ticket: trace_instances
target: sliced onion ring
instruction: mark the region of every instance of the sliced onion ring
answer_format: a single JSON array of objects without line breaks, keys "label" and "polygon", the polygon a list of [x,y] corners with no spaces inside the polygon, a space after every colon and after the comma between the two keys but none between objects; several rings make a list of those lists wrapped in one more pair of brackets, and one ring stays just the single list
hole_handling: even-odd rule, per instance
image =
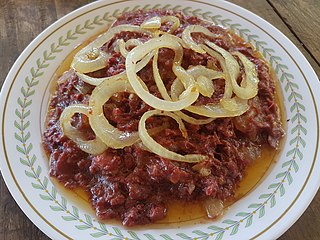
[{"label": "sliced onion ring", "polygon": [[140,26],[142,29],[159,29],[161,26],[161,17],[157,16],[154,17],[150,18],[143,22]]},{"label": "sliced onion ring", "polygon": [[[115,34],[119,33],[123,31],[138,32],[144,33],[152,36],[152,33],[149,31],[141,29],[139,26],[129,25],[121,25],[114,27],[110,28],[107,32],[99,36],[92,42],[78,52],[75,56],[70,66],[79,72],[84,73],[92,72],[101,69],[105,67],[106,60],[108,59],[109,55],[103,51],[99,49],[104,44],[113,38]],[[96,57],[89,58],[89,53],[96,50]]]},{"label": "sliced onion ring", "polygon": [[236,59],[232,55],[232,54],[222,48],[211,42],[207,41],[206,40],[206,44],[222,55],[225,59],[226,64],[229,73],[233,91],[238,97],[244,99],[248,99],[252,98],[257,95],[258,87],[257,88],[258,81],[257,76],[254,65],[244,56],[240,53],[232,53],[238,56],[243,63],[245,68],[246,74],[246,81],[242,81],[239,87],[237,80],[240,71],[239,69],[239,65]]},{"label": "sliced onion ring", "polygon": [[137,132],[130,133],[121,131],[111,125],[106,118],[103,111],[103,106],[109,99],[114,93],[121,92],[129,92],[134,93],[130,85],[127,81],[121,80],[116,80],[112,81],[105,81],[94,89],[90,98],[89,105],[92,109],[91,113],[89,116],[89,122],[93,130],[98,137],[108,146],[115,149],[123,148],[132,145],[140,139]]},{"label": "sliced onion ring", "polygon": [[244,67],[245,72],[245,76],[244,79],[241,83],[241,87],[243,90],[243,94],[242,98],[248,99],[252,98],[256,96],[258,92],[258,85],[259,81],[255,65],[245,56],[239,52],[235,52],[231,54],[238,56]]},{"label": "sliced onion ring", "polygon": [[161,23],[168,22],[172,22],[173,24],[169,30],[169,31],[167,32],[172,33],[179,28],[180,24],[180,22],[179,18],[178,18],[174,16],[162,16],[161,19]]},{"label": "sliced onion ring", "polygon": [[158,17],[160,16],[156,16],[151,18],[150,18],[143,22],[140,26],[141,28],[146,29],[155,30],[153,29],[158,29],[160,28],[162,23],[167,22],[171,22],[173,23],[171,27],[168,32],[171,33],[172,33],[177,29],[178,29],[180,25],[180,19],[174,16],[164,16]]},{"label": "sliced onion ring", "polygon": [[[127,76],[125,71],[122,72],[116,75],[108,77],[100,78],[91,77],[87,75],[77,72],[76,73],[77,76],[83,81],[92,85],[97,86],[101,84],[102,82],[106,81],[110,81],[114,80],[119,79],[127,80]],[[137,63],[136,72],[138,72],[146,66],[153,56],[154,54],[154,52],[150,52],[140,61]]]},{"label": "sliced onion ring", "polygon": [[146,120],[150,117],[155,115],[159,115],[168,116],[176,120],[179,125],[179,129],[184,129],[184,125],[182,121],[174,114],[169,112],[165,112],[157,110],[152,110],[145,113],[144,114],[141,118],[139,122],[139,135],[142,142],[149,150],[158,155],[164,158],[166,158],[172,160],[184,162],[193,163],[199,162],[207,158],[207,156],[198,154],[195,154],[181,155],[171,151],[165,148],[156,142],[148,133],[145,124]]},{"label": "sliced onion ring", "polygon": [[148,53],[154,50],[162,47],[167,48],[174,49],[175,53],[174,63],[178,64],[182,61],[183,50],[180,44],[176,42],[171,41],[164,36],[152,39],[148,41],[142,45],[136,47],[130,51],[126,59],[126,66],[127,76],[130,83],[136,94],[145,102],[149,105],[157,109],[167,111],[175,111],[180,110],[190,105],[198,99],[199,91],[190,91],[181,101],[175,102],[170,101],[157,98],[144,88],[140,82],[136,73],[137,62],[141,59]]},{"label": "sliced onion ring", "polygon": [[204,54],[205,52],[205,50],[198,44],[192,39],[191,33],[196,32],[202,33],[208,36],[213,38],[217,37],[217,35],[211,32],[206,28],[202,26],[198,25],[190,25],[186,27],[182,34],[182,38],[185,43],[194,51],[198,53]]},{"label": "sliced onion ring", "polygon": [[78,147],[83,151],[90,154],[97,155],[103,153],[107,148],[107,147],[97,136],[95,139],[91,140],[84,140],[83,138],[83,134],[71,125],[71,119],[75,113],[80,113],[89,116],[90,109],[87,105],[79,104],[75,104],[69,106],[65,108],[60,117],[60,125],[64,135],[65,135],[78,145]]},{"label": "sliced onion ring", "polygon": [[247,105],[247,100],[241,99],[237,97],[234,97],[232,103],[233,101],[233,108],[225,108],[225,107],[221,102],[217,104],[209,104],[197,106],[190,106],[186,108],[186,110],[199,115],[213,118],[217,118],[232,117],[239,116],[246,112],[249,108],[248,103]]},{"label": "sliced onion ring", "polygon": [[230,74],[226,65],[225,59],[218,53],[214,51],[210,48],[205,45],[200,45],[207,53],[218,60],[220,64],[225,75],[225,87],[224,94],[223,98],[231,98],[233,93]]},{"label": "sliced onion ring", "polygon": [[174,112],[176,115],[186,122],[191,124],[198,125],[202,125],[207,124],[213,121],[215,119],[213,118],[201,119],[197,119],[190,116],[186,114],[181,111],[178,111]]},{"label": "sliced onion ring", "polygon": [[188,69],[187,72],[193,76],[196,80],[197,84],[197,87],[199,91],[202,95],[207,97],[211,97],[214,91],[214,87],[212,81],[214,79],[216,79],[225,78],[225,74],[205,67],[206,66],[199,65],[198,66],[194,66]]},{"label": "sliced onion ring", "polygon": [[[223,99],[217,104],[210,104],[197,106],[193,106],[193,105],[186,108],[188,111],[199,115],[204,116],[211,118],[233,117],[241,115],[249,109],[249,107],[246,100],[241,99],[237,97],[234,97],[232,101],[233,107],[234,108],[225,108],[226,105],[231,107],[231,102],[220,102],[224,100]],[[184,88],[181,82],[177,80],[175,80],[172,85],[171,88],[171,97],[173,100],[178,99],[178,97],[184,89]]]},{"label": "sliced onion ring", "polygon": [[126,79],[126,73],[124,72],[122,72],[116,75],[108,77],[100,78],[91,77],[87,75],[77,72],[76,71],[76,75],[83,81],[89,84],[96,86],[100,85],[102,82],[107,81],[111,81],[119,79]]}]

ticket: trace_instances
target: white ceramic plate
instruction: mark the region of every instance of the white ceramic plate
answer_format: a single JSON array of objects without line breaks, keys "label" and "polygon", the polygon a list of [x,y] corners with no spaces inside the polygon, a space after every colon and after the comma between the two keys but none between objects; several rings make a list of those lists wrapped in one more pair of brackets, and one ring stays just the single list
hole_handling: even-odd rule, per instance
[{"label": "white ceramic plate", "polygon": [[[267,22],[253,14],[228,2],[215,0],[185,1],[158,0],[132,1],[101,1],[90,4],[62,18],[47,29],[32,42],[21,55],[9,73],[2,90],[0,107],[3,111],[1,118],[1,171],[11,193],[23,211],[45,234],[54,239],[165,239],[274,239],[279,236],[292,225],[308,206],[316,192],[320,182],[320,175],[313,171],[320,167],[318,155],[319,133],[318,107],[319,103],[319,82],[313,70],[298,49],[282,34]],[[231,206],[224,216],[219,220],[209,223],[181,226],[177,228],[167,226],[160,228],[148,226],[137,229],[126,229],[116,224],[100,223],[91,212],[84,209],[54,186],[48,175],[48,161],[41,149],[41,127],[44,123],[44,117],[49,95],[48,91],[49,81],[59,65],[75,46],[104,29],[113,18],[123,12],[141,8],[145,9],[158,8],[181,10],[186,14],[201,17],[233,30],[260,50],[274,68],[279,78],[284,97],[288,122],[286,140],[277,163],[256,188],[243,198]]]}]

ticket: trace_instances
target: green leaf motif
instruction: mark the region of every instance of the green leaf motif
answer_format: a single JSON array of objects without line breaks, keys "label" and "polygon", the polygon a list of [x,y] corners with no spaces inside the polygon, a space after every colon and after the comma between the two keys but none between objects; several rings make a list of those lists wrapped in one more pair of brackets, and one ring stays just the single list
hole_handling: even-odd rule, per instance
[{"label": "green leaf motif", "polygon": [[290,172],[289,171],[286,177],[287,177],[288,184],[291,185],[293,181],[293,180],[292,176]]},{"label": "green leaf motif", "polygon": [[258,208],[262,205],[260,203],[258,204],[259,203],[254,203],[252,204],[251,204],[247,207],[250,208]]},{"label": "green leaf motif", "polygon": [[253,215],[250,215],[247,219],[245,227],[247,228],[248,227],[252,225],[253,219]]},{"label": "green leaf motif", "polygon": [[54,199],[56,199],[57,192],[55,187],[52,187],[52,189],[51,194]]},{"label": "green leaf motif", "polygon": [[276,204],[276,202],[275,195],[272,196],[270,201],[271,205],[270,207],[273,208]]},{"label": "green leaf motif", "polygon": [[281,178],[286,175],[287,172],[283,172],[276,175],[277,180],[279,178]]},{"label": "green leaf motif", "polygon": [[230,219],[227,219],[225,220],[221,223],[229,224],[230,225],[235,224],[238,222]]},{"label": "green leaf motif", "polygon": [[72,216],[62,216],[63,220],[68,221],[74,221],[78,219]]},{"label": "green leaf motif", "polygon": [[224,232],[221,232],[217,234],[215,238],[215,240],[221,240],[223,238]]},{"label": "green leaf motif", "polygon": [[202,231],[198,230],[193,230],[195,231],[191,231],[197,235],[202,236],[202,237],[205,236],[210,236],[208,234]]},{"label": "green leaf motif", "polygon": [[276,188],[281,184],[279,183],[274,183],[270,185],[269,184],[268,189]]},{"label": "green leaf motif", "polygon": [[297,163],[295,162],[297,161],[293,161],[292,167],[293,166],[295,172],[297,173],[299,169],[299,167]]},{"label": "green leaf motif", "polygon": [[61,198],[61,204],[65,210],[66,208],[67,210],[67,202],[66,197],[65,199],[62,195]]},{"label": "green leaf motif", "polygon": [[59,206],[51,206],[50,204],[50,208],[54,211],[64,211],[64,209]]},{"label": "green leaf motif", "polygon": [[32,187],[36,189],[44,190],[44,189],[41,185],[34,183],[32,183]]},{"label": "green leaf motif", "polygon": [[216,232],[218,232],[224,230],[223,228],[213,225],[211,226],[209,226],[208,229],[210,229]]},{"label": "green leaf motif", "polygon": [[43,181],[43,185],[45,189],[47,188],[48,184],[48,178],[45,176]]},{"label": "green leaf motif", "polygon": [[168,235],[166,234],[161,234],[160,236],[165,240],[175,240],[173,239]]},{"label": "green leaf motif", "polygon": [[176,235],[183,239],[190,240],[192,240],[192,238],[183,233],[180,233],[176,234]]},{"label": "green leaf motif", "polygon": [[241,224],[236,224],[232,229],[232,231],[230,235],[234,235],[238,232],[239,226]]},{"label": "green leaf motif", "polygon": [[24,159],[20,158],[20,163],[21,163],[26,166],[29,167],[30,167],[30,163]]},{"label": "green leaf motif", "polygon": [[282,197],[285,193],[285,189],[283,185],[283,183],[280,187],[280,196]]},{"label": "green leaf motif", "polygon": [[250,213],[244,212],[240,212],[235,215],[237,216],[244,217],[248,217],[246,216],[250,215]]},{"label": "green leaf motif", "polygon": [[143,235],[149,240],[156,240],[156,238],[155,238],[150,234],[147,233]]},{"label": "green leaf motif", "polygon": [[40,194],[40,198],[43,200],[48,201],[52,201],[51,197],[46,195]]},{"label": "green leaf motif", "polygon": [[87,223],[91,226],[93,226],[93,224],[92,219],[89,215],[85,214],[85,218]]},{"label": "green leaf motif", "polygon": [[91,228],[90,226],[84,225],[76,225],[75,227],[80,230],[85,230]]},{"label": "green leaf motif", "polygon": [[72,210],[74,215],[78,218],[79,218],[79,212],[78,208],[77,208],[73,206],[72,205]]},{"label": "green leaf motif", "polygon": [[259,196],[259,199],[265,199],[269,198],[272,194],[263,194]]},{"label": "green leaf motif", "polygon": [[95,238],[98,238],[106,235],[106,233],[102,232],[98,232],[94,233],[91,233],[90,235]]},{"label": "green leaf motif", "polygon": [[41,173],[41,171],[42,171],[40,166],[39,165],[36,171],[36,176],[39,177]]},{"label": "green leaf motif", "polygon": [[137,234],[133,231],[127,231],[132,238],[133,239],[139,240],[140,239]]},{"label": "green leaf motif", "polygon": [[100,222],[99,221],[99,225],[102,230],[107,233],[108,233],[108,231],[105,224]]},{"label": "green leaf motif", "polygon": [[26,170],[25,171],[26,176],[36,179],[36,175],[35,177],[34,173],[30,172]]},{"label": "green leaf motif", "polygon": [[265,206],[262,206],[259,210],[259,218],[262,218],[265,214]]},{"label": "green leaf motif", "polygon": [[119,228],[115,227],[112,227],[116,235],[119,236],[123,237],[124,236]]}]

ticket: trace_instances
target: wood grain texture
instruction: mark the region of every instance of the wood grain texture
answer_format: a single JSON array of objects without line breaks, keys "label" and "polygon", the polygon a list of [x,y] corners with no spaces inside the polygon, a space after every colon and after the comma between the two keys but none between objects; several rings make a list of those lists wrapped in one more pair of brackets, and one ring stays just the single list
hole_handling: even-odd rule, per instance
[{"label": "wood grain texture", "polygon": [[[1,87],[8,72],[16,59],[23,50],[37,35],[58,18],[63,16],[71,11],[92,1],[90,0],[0,0],[0,87]],[[320,30],[320,25],[318,17],[320,14],[320,1],[316,0],[295,0],[291,1],[281,0],[257,0],[253,1],[243,0],[230,0],[235,3],[257,14],[275,26],[296,44],[309,61],[320,77],[320,67],[317,63],[320,58],[320,54],[318,42]],[[49,239],[39,230],[30,221],[23,213],[14,201],[1,178],[0,183],[0,240],[10,240],[23,239],[32,240],[36,239],[45,240]],[[284,235],[279,238],[281,240],[287,240],[291,239],[300,240],[308,239],[313,240],[319,239],[320,233],[320,193],[318,193],[313,201],[301,218]],[[309,51],[313,57],[308,53]]]},{"label": "wood grain texture", "polygon": [[[288,25],[288,21],[283,21],[282,17],[280,17],[278,13],[285,14],[277,8],[280,2],[286,2],[285,6],[286,5],[290,5],[294,1],[280,0],[272,0],[272,6],[269,2],[269,0],[263,1],[255,1],[233,0],[228,0],[251,11],[259,16],[263,18],[277,28],[293,42],[299,49],[304,55],[312,66],[320,79],[319,57],[316,61],[309,53],[309,48],[308,51],[305,47],[307,43],[303,41],[305,38],[296,38],[296,32],[292,30],[292,26]],[[319,46],[318,40],[320,37],[320,23],[316,24],[313,24],[313,28],[306,31],[309,31],[308,35],[312,35],[308,42],[308,46],[313,49],[320,49],[320,44]],[[320,1],[314,0],[294,0],[297,2],[301,2],[305,6],[309,6],[309,12],[313,6],[312,6],[311,2],[317,2],[318,7],[317,11],[319,12],[318,16],[320,16]],[[310,19],[307,18],[300,22],[296,20],[293,24],[294,26],[299,25],[302,27],[310,22]],[[294,18],[294,14],[297,14],[296,9],[291,9],[286,11],[286,15]],[[312,19],[320,19],[311,13]],[[305,7],[300,9],[305,9]],[[275,10],[275,6],[277,6]]]},{"label": "wood grain texture", "polygon": [[289,1],[283,0],[268,0],[278,14],[291,30],[309,52],[309,53],[313,55],[318,64],[320,63],[320,47],[319,43],[320,33],[320,0],[304,0],[306,1],[294,0]]}]

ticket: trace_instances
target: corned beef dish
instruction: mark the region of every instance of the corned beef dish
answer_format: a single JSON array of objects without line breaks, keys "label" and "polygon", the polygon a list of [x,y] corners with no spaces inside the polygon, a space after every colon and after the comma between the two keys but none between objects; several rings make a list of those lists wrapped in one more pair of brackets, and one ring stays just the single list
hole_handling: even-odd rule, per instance
[{"label": "corned beef dish", "polygon": [[250,165],[259,157],[264,146],[277,150],[284,134],[279,107],[277,103],[276,80],[270,66],[251,45],[231,31],[199,18],[186,16],[180,12],[165,10],[139,11],[122,14],[107,30],[77,52],[68,70],[57,79],[56,87],[51,96],[42,143],[50,159],[50,175],[69,189],[81,188],[88,194],[89,200],[99,219],[117,219],[127,226],[150,224],[165,218],[169,210],[171,201],[197,203],[204,206],[203,210],[209,218],[216,218],[222,214],[225,202],[233,198]]}]

